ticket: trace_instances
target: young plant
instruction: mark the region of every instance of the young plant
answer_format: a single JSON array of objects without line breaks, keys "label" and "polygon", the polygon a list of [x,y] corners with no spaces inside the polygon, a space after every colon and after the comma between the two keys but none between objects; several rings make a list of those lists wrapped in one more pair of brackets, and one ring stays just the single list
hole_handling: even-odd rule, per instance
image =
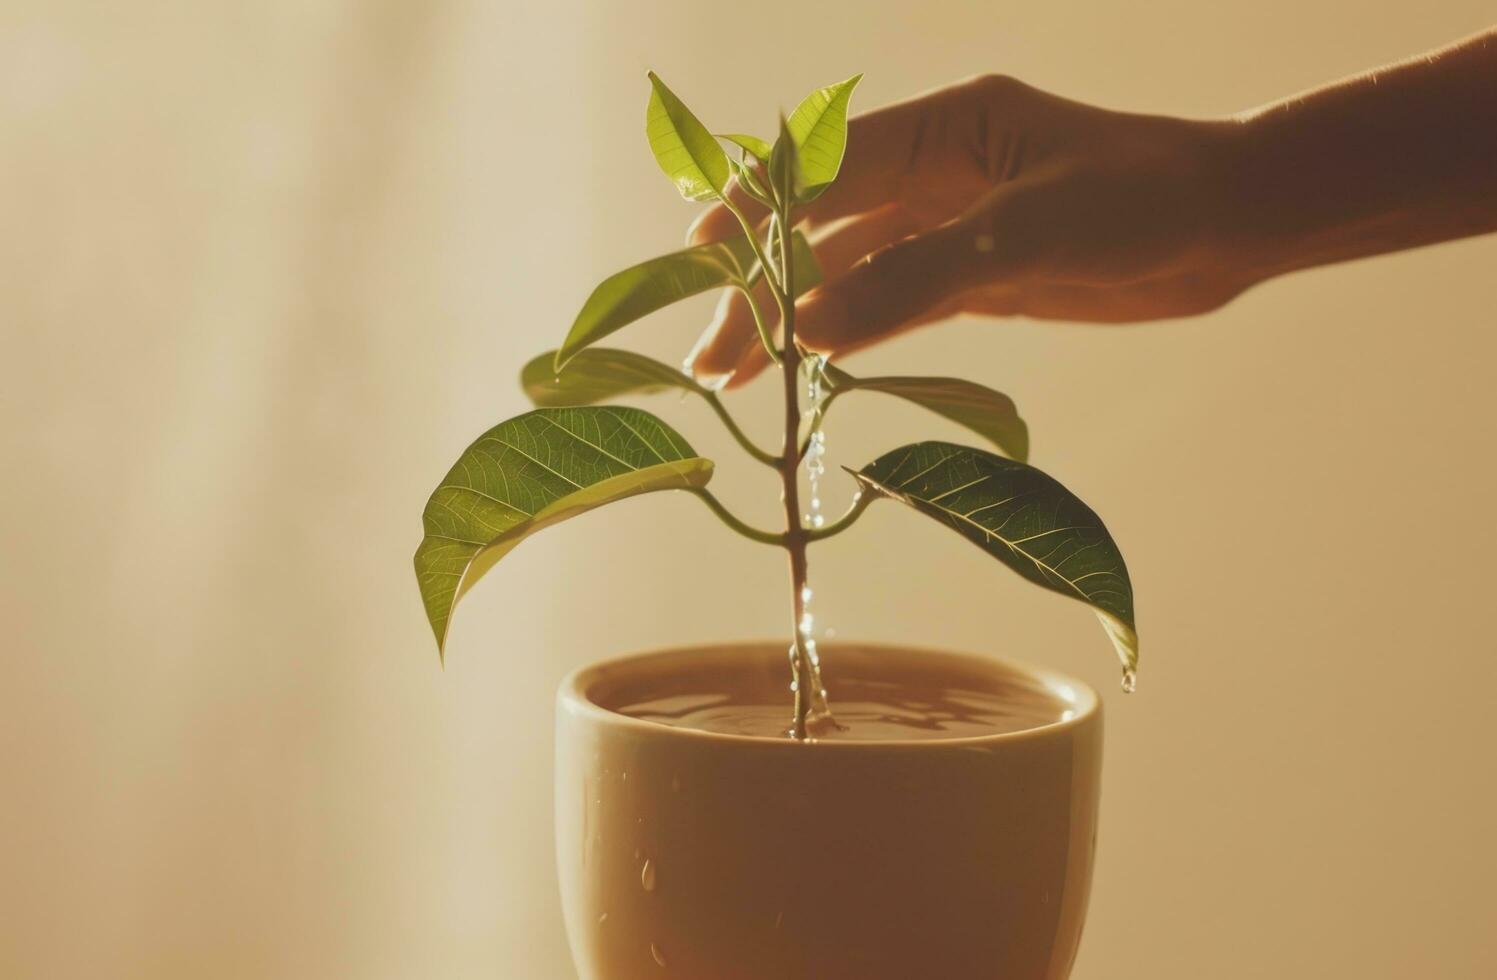
[{"label": "young plant", "polygon": [[[1131,690],[1138,651],[1130,580],[1120,552],[1097,514],[1057,481],[1027,464],[1028,430],[1010,398],[981,385],[952,378],[907,377],[855,378],[807,351],[797,342],[795,298],[819,282],[814,257],[794,227],[797,208],[822,194],[838,175],[847,140],[847,109],[861,75],[811,93],[782,124],[774,144],[744,135],[714,136],[653,72],[645,132],[659,166],[689,202],[721,202],[739,219],[744,234],[734,240],[690,248],[645,262],[607,278],[588,298],[558,350],[544,353],[523,367],[521,384],[537,409],[496,425],[466,450],[431,496],[423,516],[425,536],[415,555],[416,574],[427,613],[441,652],[454,605],[493,565],[533,532],[600,506],[649,491],[684,490],[702,500],[728,527],[756,542],[783,549],[789,558],[793,708],[792,735],[801,739],[827,710],[816,651],[805,614],[808,546],[849,528],[874,498],[895,500],[952,528],[1031,582],[1093,606],[1122,660],[1125,688]],[[676,369],[635,353],[595,346],[614,332],[678,300],[722,287],[743,292],[783,385],[783,439],[774,453],[756,445],[733,420],[717,394]],[[937,441],[903,445],[851,474],[861,486],[848,513],[832,523],[803,519],[798,475],[809,456],[819,466],[818,427],[833,403],[852,391],[883,392],[927,408],[982,437],[999,452]],[[704,399],[748,455],[778,472],[784,507],[784,530],[757,530],[736,517],[707,489],[714,467],[664,422],[640,409],[599,404],[623,396],[676,389]],[[731,180],[771,212],[764,238],[727,194]],[[779,342],[771,335],[753,289],[762,280],[781,317]],[[822,395],[805,422],[800,402],[802,376]]]}]

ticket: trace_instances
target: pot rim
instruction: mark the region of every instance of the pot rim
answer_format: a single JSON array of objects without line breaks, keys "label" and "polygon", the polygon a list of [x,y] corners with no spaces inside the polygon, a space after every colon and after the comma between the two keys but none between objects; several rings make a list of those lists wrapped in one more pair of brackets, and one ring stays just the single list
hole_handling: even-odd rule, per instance
[{"label": "pot rim", "polygon": [[984,669],[1004,668],[1035,682],[1060,701],[1071,705],[1071,716],[1023,730],[951,738],[797,741],[790,738],[722,733],[675,726],[629,716],[598,704],[588,691],[603,673],[660,658],[707,653],[718,655],[735,651],[782,651],[785,641],[755,640],[687,644],[612,656],[577,667],[564,677],[557,691],[557,710],[590,719],[598,723],[652,737],[759,746],[777,745],[800,749],[810,746],[841,752],[855,751],[912,750],[937,751],[944,749],[982,747],[1056,737],[1101,720],[1102,698],[1090,684],[1060,671],[997,655],[961,652],[909,644],[840,640],[821,644],[824,649],[851,648],[874,652],[882,651],[959,660]]}]

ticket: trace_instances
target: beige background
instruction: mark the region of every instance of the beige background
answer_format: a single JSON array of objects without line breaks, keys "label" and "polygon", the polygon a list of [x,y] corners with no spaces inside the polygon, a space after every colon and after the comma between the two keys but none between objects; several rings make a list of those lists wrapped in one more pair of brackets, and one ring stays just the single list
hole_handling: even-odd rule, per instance
[{"label": "beige background", "polygon": [[[1058,2],[662,3],[6,3],[0,16],[0,608],[0,976],[22,978],[559,978],[569,975],[553,880],[550,829],[550,695],[562,672],[590,658],[653,645],[775,634],[784,622],[781,559],[727,535],[695,501],[661,495],[548,532],[498,569],[458,615],[447,671],[439,670],[408,565],[426,493],[469,438],[523,406],[513,379],[523,358],[557,341],[592,282],[627,262],[676,246],[690,214],[657,173],[641,138],[646,66],[656,67],[711,123],[768,132],[776,105],[863,69],[862,107],[986,69],[1109,106],[1204,116],[1232,111],[1475,31],[1493,16],[1484,0],[1351,7],[1331,0],[1268,0],[1255,4]],[[1106,640],[1085,610],[1022,585],[961,541],[889,506],[812,556],[821,618],[847,635],[1015,654],[1078,673],[1105,691],[1110,720],[1100,868],[1077,978],[1484,977],[1497,973],[1492,601],[1497,238],[1289,277],[1198,321],[1124,329],[961,322],[911,336],[851,363],[854,369],[965,373],[1013,393],[1033,425],[1036,460],[1097,505],[1123,544],[1137,585],[1144,656],[1139,695],[1123,698]],[[902,440],[955,434],[937,420],[869,398],[840,406],[829,439],[834,462],[860,463]],[[725,496],[768,522],[774,489],[735,457],[700,406],[661,404],[696,445],[722,455]],[[695,303],[632,332],[637,348],[675,361],[708,313]],[[757,389],[735,404],[767,440],[774,397]]]}]

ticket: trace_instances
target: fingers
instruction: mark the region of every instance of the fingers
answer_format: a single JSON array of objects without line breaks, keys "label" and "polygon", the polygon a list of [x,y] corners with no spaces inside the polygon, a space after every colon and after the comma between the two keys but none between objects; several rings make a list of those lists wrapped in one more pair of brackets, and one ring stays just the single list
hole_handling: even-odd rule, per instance
[{"label": "fingers", "polygon": [[[740,290],[730,289],[723,292],[711,322],[697,342],[688,358],[692,373],[700,383],[712,389],[728,383],[736,387],[748,380],[768,362],[748,299]],[[778,312],[766,286],[761,282],[755,288],[755,295],[769,330],[774,330],[778,321]],[[756,351],[762,358],[756,369],[751,369],[750,359]]]},{"label": "fingers", "polygon": [[929,319],[966,289],[997,279],[1014,270],[1013,256],[997,242],[986,219],[964,218],[892,245],[804,297],[797,307],[797,336],[811,349],[830,355],[852,352]]},{"label": "fingers", "polygon": [[[733,291],[724,296],[711,323],[693,351],[691,361],[697,380],[709,385],[724,381],[735,389],[751,380],[771,362],[760,342],[750,306],[741,292]],[[825,281],[844,274],[864,257],[919,230],[917,220],[898,207],[887,207],[837,228],[815,241],[812,246]],[[761,286],[756,294],[770,331],[778,327],[778,311],[767,290]]]}]

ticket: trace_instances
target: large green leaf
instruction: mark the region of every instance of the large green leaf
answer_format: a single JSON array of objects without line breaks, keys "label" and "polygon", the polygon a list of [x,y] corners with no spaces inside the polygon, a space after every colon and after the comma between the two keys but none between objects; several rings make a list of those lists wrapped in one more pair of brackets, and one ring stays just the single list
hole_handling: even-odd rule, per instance
[{"label": "large green leaf", "polygon": [[576,353],[629,324],[672,303],[709,290],[749,281],[759,274],[751,244],[745,236],[694,247],[649,260],[616,273],[599,284],[584,303],[557,355],[557,367],[562,367]]},{"label": "large green leaf", "polygon": [[1122,555],[1100,518],[1090,508],[1054,479],[1034,467],[980,450],[939,442],[924,442],[893,450],[854,475],[868,490],[902,502],[946,524],[1027,579],[1050,590],[1087,602],[1094,608],[1112,640],[1127,675],[1137,668],[1138,650],[1131,584]]},{"label": "large green leaf", "polygon": [[424,605],[439,647],[443,649],[453,606],[489,568],[533,532],[607,503],[649,491],[703,487],[711,477],[713,463],[697,456],[683,438],[649,413],[625,407],[542,408],[509,420],[488,431],[464,452],[429,499],[423,517],[425,535],[415,554],[415,569]]},{"label": "large green leaf", "polygon": [[648,76],[653,88],[647,111],[646,134],[658,164],[688,201],[702,201],[717,198],[726,191],[729,175],[728,158],[716,139],[653,71]]},{"label": "large green leaf", "polygon": [[832,388],[830,400],[843,392],[855,390],[877,391],[898,397],[928,409],[986,438],[1011,458],[1024,462],[1028,459],[1029,439],[1027,425],[1019,415],[1014,403],[1008,396],[979,384],[957,378],[900,376],[857,378],[827,363],[823,368]]},{"label": "large green leaf", "polygon": [[[756,283],[763,273],[746,235],[729,240],[697,246],[653,259],[611,275],[595,288],[583,306],[556,355],[556,368],[558,372],[578,353],[629,324],[668,305],[712,289],[731,286],[746,289]],[[814,254],[801,232],[794,235],[795,262],[798,272],[797,295],[803,293],[820,281]]]},{"label": "large green leaf", "polygon": [[847,139],[847,117],[850,98],[861,78],[860,74],[842,82],[816,90],[804,99],[787,120],[787,127],[799,152],[796,187],[797,201],[806,202],[815,199],[836,179],[844,155]]},{"label": "large green leaf", "polygon": [[676,388],[701,394],[705,390],[686,374],[649,357],[628,351],[608,348],[589,348],[572,357],[561,372],[555,369],[556,351],[549,351],[538,356],[525,365],[521,373],[521,385],[532,402],[538,406],[576,406],[596,404],[629,394],[650,393]]}]

